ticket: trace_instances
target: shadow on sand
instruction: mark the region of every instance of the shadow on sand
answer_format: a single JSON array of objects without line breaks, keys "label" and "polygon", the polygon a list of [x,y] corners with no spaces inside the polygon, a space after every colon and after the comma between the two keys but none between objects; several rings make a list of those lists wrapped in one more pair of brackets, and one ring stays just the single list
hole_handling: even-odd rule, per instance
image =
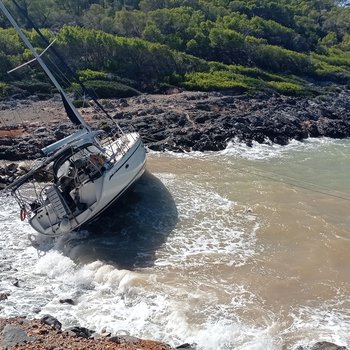
[{"label": "shadow on sand", "polygon": [[113,206],[101,215],[98,220],[85,227],[78,234],[73,234],[68,239],[64,239],[56,247],[72,259],[79,263],[88,263],[98,260],[115,265],[119,268],[129,269],[153,266],[157,249],[164,243],[178,221],[178,215],[175,203],[170,193],[161,181],[147,171],[133,188]]}]

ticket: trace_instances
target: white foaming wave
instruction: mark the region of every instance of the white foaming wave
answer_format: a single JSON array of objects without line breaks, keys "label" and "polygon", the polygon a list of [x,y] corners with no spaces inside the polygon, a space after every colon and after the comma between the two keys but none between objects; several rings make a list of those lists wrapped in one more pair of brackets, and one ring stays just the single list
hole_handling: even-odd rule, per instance
[{"label": "white foaming wave", "polygon": [[[185,329],[181,329],[181,334],[186,334],[186,341],[197,344],[196,348],[202,350],[231,350],[235,349],[246,350],[268,350],[280,349],[280,342],[276,335],[279,331],[279,327],[274,319],[274,315],[265,309],[261,301],[256,300],[256,296],[250,292],[243,286],[237,286],[231,284],[229,294],[236,294],[231,303],[221,304],[214,300],[210,299],[211,295],[203,292],[202,296],[198,296],[197,308],[191,309],[191,313],[200,312],[206,314],[205,321],[201,324],[189,326]],[[260,316],[259,322],[247,322],[244,318],[245,313],[254,307],[254,303],[260,304],[258,313]],[[187,294],[190,296],[195,292],[191,292]],[[176,328],[172,332],[177,333]],[[179,322],[175,327],[179,327]]]},{"label": "white foaming wave", "polygon": [[348,145],[347,141],[337,139],[325,138],[311,138],[303,140],[304,141],[291,140],[288,145],[281,145],[270,143],[261,144],[253,140],[251,148],[244,143],[236,140],[230,141],[224,151],[218,152],[224,155],[229,155],[238,156],[250,160],[262,160],[275,158],[279,158],[287,156],[292,152],[304,151],[303,152],[317,149],[326,145]]},{"label": "white foaming wave", "polygon": [[211,154],[216,152],[209,151],[207,152],[193,151],[185,152],[165,151],[154,151],[150,150],[149,153],[150,154],[155,157],[159,157],[164,158],[164,156],[169,156],[172,158],[183,159],[192,158],[194,157],[199,158],[204,156],[207,154]]},{"label": "white foaming wave", "polygon": [[69,258],[64,256],[60,253],[56,251],[51,251],[39,259],[34,269],[35,274],[47,277],[52,280],[61,281],[67,284],[72,285],[87,285],[90,283],[89,276],[81,276],[81,270],[77,268],[76,264]]},{"label": "white foaming wave", "polygon": [[[219,320],[214,323],[209,321],[196,337],[197,344],[199,349],[208,350],[275,350],[280,349],[279,345],[275,343],[274,336],[271,332],[269,327],[265,329],[260,329],[253,326],[250,326],[239,323],[232,323],[232,321],[224,320]],[[275,327],[271,326],[272,330]]]},{"label": "white foaming wave", "polygon": [[344,300],[340,301],[331,301],[319,307],[311,306],[301,306],[296,310],[292,311],[291,315],[293,322],[291,326],[285,331],[287,336],[296,339],[295,347],[308,344],[312,345],[320,340],[329,342],[348,347],[350,346],[350,338],[349,333],[350,321],[349,300]]},{"label": "white foaming wave", "polygon": [[[191,182],[175,181],[166,185],[172,191],[176,201],[179,217],[179,222],[172,235],[168,238],[165,248],[158,255],[157,265],[162,266],[175,264],[181,266],[189,264],[202,264],[209,259],[216,263],[223,263],[237,266],[242,264],[256,253],[256,232],[259,227],[258,219],[253,215],[247,212],[246,208],[239,207],[236,203],[205,187]],[[215,257],[208,257],[215,253]]]},{"label": "white foaming wave", "polygon": [[[25,297],[20,303],[36,302],[37,306],[42,305],[41,314],[51,313],[61,321],[65,327],[79,324],[92,329],[100,331],[107,326],[114,333],[122,329],[126,329],[136,335],[143,335],[147,327],[148,319],[152,319],[152,314],[165,307],[164,297],[156,295],[151,291],[146,292],[147,281],[139,274],[125,270],[119,270],[113,266],[107,265],[100,261],[96,261],[86,265],[77,265],[69,258],[56,251],[51,251],[38,260],[34,272],[34,277],[36,281],[36,285]],[[76,306],[61,304],[58,300],[62,298],[71,298],[75,300]],[[41,299],[35,299],[35,295],[40,295]],[[30,310],[25,309],[30,315]]]},{"label": "white foaming wave", "polygon": [[[273,323],[266,323],[264,327],[257,327],[245,324],[235,315],[235,310],[244,309],[253,303],[254,296],[247,291],[243,286],[234,288],[231,292],[236,294],[230,305],[217,305],[213,302],[209,304],[205,301],[211,297],[207,295],[199,296],[197,292],[186,293],[186,300],[180,300],[178,288],[174,289],[169,286],[163,286],[158,283],[156,287],[150,286],[155,282],[152,276],[146,279],[136,273],[125,271],[97,262],[81,267],[75,266],[72,273],[72,265],[69,261],[64,259],[62,270],[53,278],[60,280],[69,271],[76,277],[82,274],[90,275],[93,287],[80,291],[75,307],[58,303],[58,295],[44,306],[41,313],[50,313],[62,321],[64,327],[79,324],[98,331],[106,330],[115,334],[123,330],[136,336],[158,339],[172,344],[181,343],[185,341],[197,343],[198,349],[207,350],[223,350],[240,349],[244,350],[267,349],[275,349],[273,342],[273,334],[269,331]],[[208,320],[201,325],[195,325],[187,319],[198,312],[203,312],[203,307],[208,315]],[[56,253],[49,258],[43,259],[39,264],[41,273],[48,273],[41,265],[48,261],[58,259],[60,255]],[[198,310],[189,307],[193,298],[203,303]],[[64,294],[60,296],[72,297],[72,292]],[[141,283],[136,283],[137,279],[142,279]],[[55,280],[50,282],[55,285]],[[237,297],[240,293],[241,298]]]},{"label": "white foaming wave", "polygon": [[64,327],[78,324],[100,332],[104,329],[109,332],[116,334],[122,330],[136,336],[162,340],[166,338],[170,341],[173,337],[164,333],[166,327],[167,317],[172,318],[174,309],[169,301],[169,297],[163,293],[155,290],[149,282],[146,277],[136,273],[124,270],[118,270],[112,266],[104,265],[98,261],[80,268],[86,273],[86,269],[90,273],[92,282],[91,288],[82,290],[77,294],[76,300],[77,304],[73,307],[59,304],[56,299],[49,303],[43,308],[42,313],[52,313],[63,322]]},{"label": "white foaming wave", "polygon": [[0,273],[0,290],[9,293],[8,299],[3,302],[1,312],[4,317],[10,317],[24,314],[31,315],[33,308],[37,307],[47,302],[46,298],[40,292],[42,289],[47,287],[47,283],[43,283],[33,275],[33,269],[38,259],[38,254],[36,250],[28,239],[28,235],[32,235],[36,232],[29,226],[27,222],[23,222],[19,219],[17,203],[12,199],[7,199],[1,202],[1,207],[0,220],[2,224],[0,247],[3,252],[1,262],[4,266]]},{"label": "white foaming wave", "polygon": [[[152,330],[151,335],[168,343],[173,344],[187,342],[196,344],[196,348],[200,350],[227,350],[240,349],[244,350],[267,349],[280,349],[275,345],[278,329],[270,312],[266,311],[263,306],[259,309],[262,320],[258,326],[254,325],[240,317],[239,314],[243,315],[256,301],[256,297],[242,286],[231,284],[227,291],[227,295],[237,293],[237,297],[233,298],[231,303],[225,304],[218,302],[215,290],[220,288],[211,286],[211,290],[202,290],[202,287],[197,288],[179,285],[170,286],[171,284],[163,285],[156,277],[154,281],[159,291],[154,291],[157,296],[161,295],[165,297],[157,306],[155,312],[149,322],[148,328]],[[148,300],[152,300],[152,296],[148,295]],[[201,322],[196,318],[200,315]],[[153,296],[158,301],[158,297]]]}]

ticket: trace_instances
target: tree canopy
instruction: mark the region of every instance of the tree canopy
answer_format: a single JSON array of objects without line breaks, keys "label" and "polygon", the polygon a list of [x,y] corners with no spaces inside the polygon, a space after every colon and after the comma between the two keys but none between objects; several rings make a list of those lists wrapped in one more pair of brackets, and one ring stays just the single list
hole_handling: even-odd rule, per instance
[{"label": "tree canopy", "polygon": [[[309,86],[311,82],[325,81],[349,85],[350,77],[350,3],[345,0],[16,0],[21,10],[10,0],[4,0],[6,4],[22,26],[27,29],[31,39],[40,51],[46,46],[30,27],[30,23],[23,14],[29,16],[34,23],[45,30],[47,35],[58,38],[57,47],[64,55],[74,69],[79,72],[86,70],[105,72],[104,79],[120,82],[124,81],[138,89],[159,89],[163,86],[174,85],[197,89],[234,89],[238,86],[246,90],[266,88],[273,89],[283,85],[270,82],[290,84],[300,87]],[[28,67],[21,74],[7,75],[7,70],[28,58],[29,54],[17,37],[5,18],[0,15],[0,56],[2,63],[0,70],[0,80],[10,85],[22,77],[39,77],[34,67]]]}]

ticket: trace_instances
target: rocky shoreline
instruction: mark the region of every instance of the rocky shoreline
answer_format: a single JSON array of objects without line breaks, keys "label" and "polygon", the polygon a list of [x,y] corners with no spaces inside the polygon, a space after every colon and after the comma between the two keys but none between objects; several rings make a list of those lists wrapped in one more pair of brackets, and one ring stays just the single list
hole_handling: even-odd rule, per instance
[{"label": "rocky shoreline", "polygon": [[[259,143],[273,143],[285,145],[292,139],[301,140],[311,137],[345,138],[350,136],[350,90],[337,88],[335,92],[311,98],[292,97],[273,94],[263,94],[253,97],[245,95],[232,95],[215,92],[210,93],[198,92],[180,92],[169,95],[143,95],[126,99],[106,100],[100,101],[113,118],[123,128],[131,125],[141,134],[147,147],[152,150],[159,151],[165,150],[178,152],[199,151],[217,151],[225,149],[229,141],[234,140],[250,145],[255,141]],[[34,159],[40,156],[40,149],[72,132],[73,128],[65,115],[59,97],[46,101],[32,100],[12,100],[0,102],[0,159],[12,161],[27,159]],[[88,122],[100,128],[110,129],[114,125],[107,117],[102,119],[91,107],[81,108],[81,113]]]},{"label": "rocky shoreline", "polygon": [[100,334],[86,328],[77,326],[63,330],[62,325],[57,319],[49,315],[44,315],[41,319],[31,320],[24,317],[20,317],[7,319],[0,319],[0,348],[5,350],[8,349],[53,349],[72,349],[79,350],[88,349],[103,350],[108,349],[112,350],[115,349],[134,350],[138,349],[153,350],[193,349],[190,344],[184,344],[174,348],[166,344],[157,341],[140,339],[126,334],[113,335],[108,332]]},{"label": "rocky shoreline", "polygon": [[[196,345],[186,343],[176,347],[157,341],[141,339],[127,334],[121,334],[113,335],[107,331],[100,334],[86,328],[78,326],[66,329],[62,329],[62,324],[54,317],[49,315],[45,315],[38,319],[28,319],[25,317],[20,317],[5,319],[0,318],[0,349],[7,350],[15,349],[32,350],[64,350],[68,349],[81,350],[89,349],[100,350],[142,350],[175,350],[179,349],[196,350]],[[314,344],[306,346],[300,346],[294,350],[348,350],[343,346],[339,346],[333,343],[327,342],[318,342]]]}]

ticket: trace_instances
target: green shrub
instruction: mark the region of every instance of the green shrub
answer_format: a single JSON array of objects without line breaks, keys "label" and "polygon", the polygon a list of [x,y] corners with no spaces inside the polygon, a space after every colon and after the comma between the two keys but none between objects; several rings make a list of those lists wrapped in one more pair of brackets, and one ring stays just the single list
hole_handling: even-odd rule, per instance
[{"label": "green shrub", "polygon": [[318,58],[314,58],[316,69],[314,73],[314,77],[321,80],[328,80],[339,83],[344,84],[348,84],[350,81],[350,71],[346,69],[342,66],[338,66],[330,64]]},{"label": "green shrub", "polygon": [[186,74],[184,78],[183,86],[189,89],[196,89],[204,91],[223,90],[228,90],[237,92],[242,93],[248,90],[247,84],[241,80],[237,79],[237,76],[229,72],[221,71],[216,71],[208,73],[201,72],[197,72]]},{"label": "green shrub", "polygon": [[268,45],[260,45],[255,47],[253,54],[253,60],[256,65],[264,69],[270,70],[276,72],[285,72],[285,73],[302,75],[307,74],[312,74],[315,68],[313,62],[309,56],[279,47],[280,46]]},{"label": "green shrub", "polygon": [[[99,98],[114,98],[129,97],[138,95],[140,92],[133,88],[123,84],[117,82],[100,80],[91,80],[85,82],[85,86],[92,96]],[[75,85],[73,90],[76,92],[81,94],[80,88]]]},{"label": "green shrub", "polygon": [[73,104],[76,108],[80,108],[84,106],[84,101],[80,99],[77,99],[72,101]]},{"label": "green shrub", "polygon": [[6,95],[6,92],[8,87],[6,83],[0,82],[0,97],[2,97]]},{"label": "green shrub", "polygon": [[328,64],[329,65],[343,67],[343,69],[345,69],[350,68],[350,54],[348,58],[343,52],[339,52],[339,49],[337,53],[336,53],[334,49],[333,52],[329,50],[329,51],[328,55],[318,55],[313,53],[311,56],[315,61],[316,63],[319,62],[323,62]]},{"label": "green shrub", "polygon": [[20,81],[17,81],[13,83],[14,86],[23,90],[27,91],[31,94],[51,95],[54,91],[55,90],[52,84],[35,80],[24,80]]},{"label": "green shrub", "polygon": [[284,95],[296,96],[301,95],[305,95],[309,93],[309,92],[306,88],[299,84],[288,82],[287,82],[272,81],[268,83],[269,86],[280,93]]},{"label": "green shrub", "polygon": [[92,80],[105,80],[108,76],[108,74],[104,72],[96,71],[89,69],[85,69],[87,70],[82,70],[78,72],[78,74],[79,78],[83,81]]},{"label": "green shrub", "polygon": [[279,75],[266,72],[261,69],[257,68],[253,68],[236,65],[231,65],[227,67],[229,71],[250,77],[252,78],[259,79],[266,81],[285,81],[285,78]]}]

